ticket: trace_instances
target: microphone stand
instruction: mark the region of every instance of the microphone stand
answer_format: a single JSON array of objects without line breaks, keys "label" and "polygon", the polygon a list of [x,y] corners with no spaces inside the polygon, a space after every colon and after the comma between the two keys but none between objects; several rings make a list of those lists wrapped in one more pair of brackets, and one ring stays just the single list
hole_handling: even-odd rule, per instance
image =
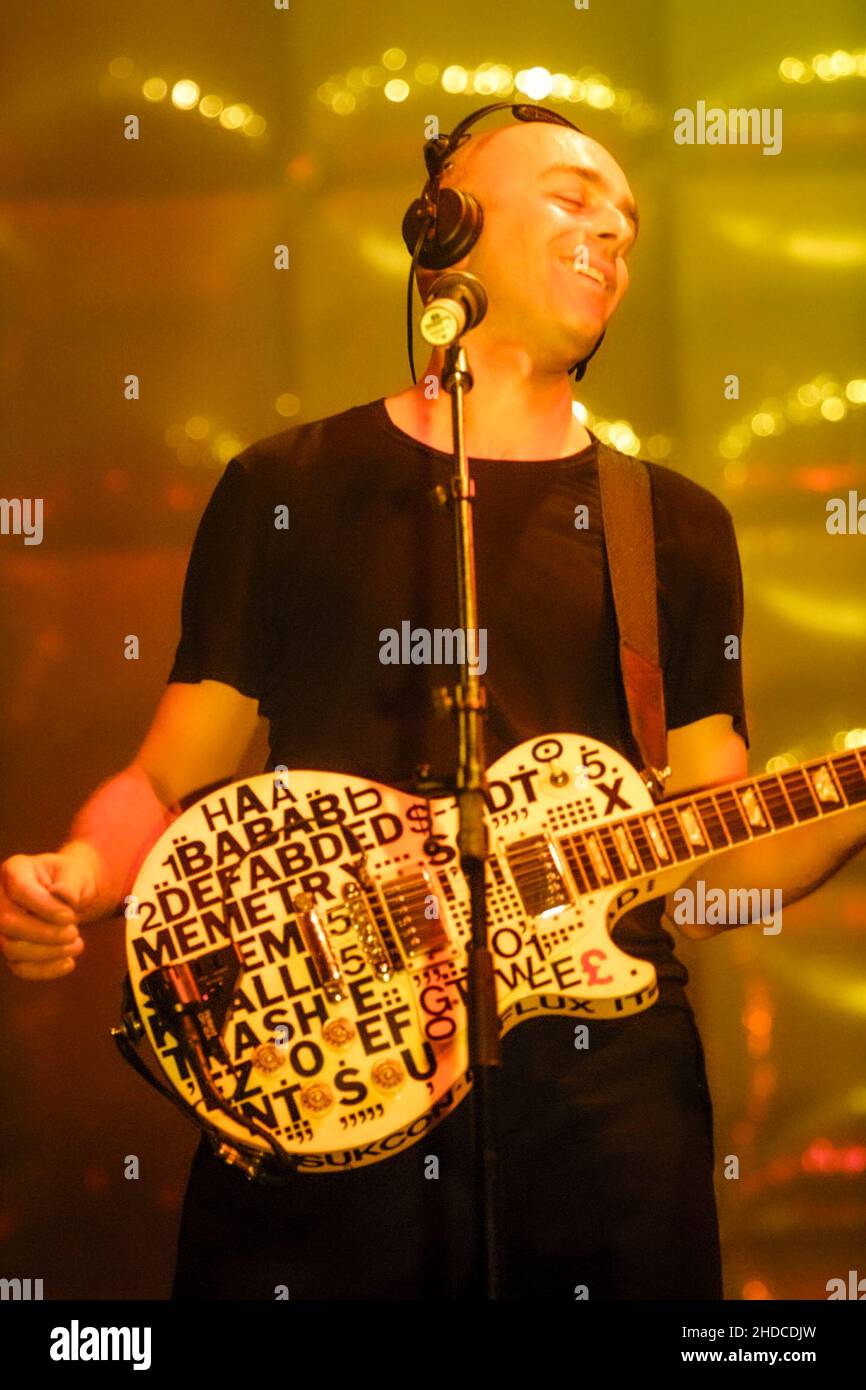
[{"label": "microphone stand", "polygon": [[458,845],[461,867],[470,892],[471,922],[467,996],[469,1065],[472,1081],[472,1158],[475,1204],[473,1295],[495,1300],[499,1297],[498,1236],[495,1205],[497,1168],[495,1133],[496,1075],[501,1063],[500,1033],[492,955],[487,940],[486,863],[489,850],[485,815],[486,781],[483,722],[486,703],[484,685],[467,660],[468,634],[478,632],[473,513],[474,485],[469,472],[464,429],[464,394],[472,389],[473,381],[464,349],[457,340],[446,348],[441,386],[451,395],[453,444],[456,471],[451,480],[450,497],[454,526],[458,605],[458,628],[464,633],[463,656],[453,697],[458,733],[456,792],[458,815]]}]

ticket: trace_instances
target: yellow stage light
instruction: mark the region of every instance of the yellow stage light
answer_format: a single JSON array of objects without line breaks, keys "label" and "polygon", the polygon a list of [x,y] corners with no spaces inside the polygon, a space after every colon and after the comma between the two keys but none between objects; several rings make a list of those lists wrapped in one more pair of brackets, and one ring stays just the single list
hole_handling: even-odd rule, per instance
[{"label": "yellow stage light", "polygon": [[111,76],[119,81],[130,77],[134,69],[132,60],[124,56],[118,56],[111,60],[108,70]]},{"label": "yellow stage light", "polygon": [[465,92],[468,82],[468,75],[465,69],[457,65],[451,65],[445,69],[442,75],[442,86],[445,91],[454,94]]},{"label": "yellow stage light", "polygon": [[402,79],[391,79],[385,84],[384,93],[388,100],[397,103],[405,101],[409,94],[410,90],[408,83]]},{"label": "yellow stage light", "polygon": [[213,454],[216,461],[226,464],[234,457],[243,450],[244,445],[239,437],[230,433],[221,433],[215,440],[213,444]]},{"label": "yellow stage light", "polygon": [[773,433],[775,428],[773,417],[769,414],[765,412],[759,412],[752,417],[751,423],[751,427],[754,433],[759,436],[767,436]]},{"label": "yellow stage light", "polygon": [[515,82],[519,90],[532,100],[542,100],[550,94],[553,84],[552,74],[545,67],[538,66],[518,73]]},{"label": "yellow stage light", "polygon": [[228,130],[237,130],[241,128],[249,112],[239,104],[234,104],[225,107],[219,116],[219,122],[222,127]]},{"label": "yellow stage light", "polygon": [[164,99],[168,91],[168,86],[163,78],[153,77],[146,80],[142,86],[142,92],[146,99],[152,102],[156,102]]},{"label": "yellow stage light", "polygon": [[200,89],[197,83],[188,79],[182,79],[174,84],[171,94],[172,103],[181,110],[188,110],[193,108],[197,105],[200,95]]}]

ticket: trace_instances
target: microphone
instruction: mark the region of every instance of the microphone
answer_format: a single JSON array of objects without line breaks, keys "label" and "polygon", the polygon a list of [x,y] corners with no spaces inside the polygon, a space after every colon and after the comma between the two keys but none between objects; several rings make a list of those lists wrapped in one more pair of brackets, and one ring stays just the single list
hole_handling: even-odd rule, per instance
[{"label": "microphone", "polygon": [[487,311],[488,303],[486,292],[478,278],[467,272],[452,271],[438,276],[432,285],[419,325],[422,337],[433,346],[449,346],[482,321]]}]

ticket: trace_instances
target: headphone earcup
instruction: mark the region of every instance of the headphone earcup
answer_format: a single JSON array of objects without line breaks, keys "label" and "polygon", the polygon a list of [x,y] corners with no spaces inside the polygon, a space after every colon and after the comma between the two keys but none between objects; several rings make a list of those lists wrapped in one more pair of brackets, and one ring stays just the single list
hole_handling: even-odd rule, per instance
[{"label": "headphone earcup", "polygon": [[[483,228],[483,213],[480,203],[473,195],[454,188],[440,189],[438,196],[436,220],[424,242],[418,258],[418,264],[428,269],[445,269],[463,258],[475,244]],[[402,227],[403,239],[410,253],[414,252],[415,246],[425,220],[425,203],[420,197],[414,201],[404,216]]]}]

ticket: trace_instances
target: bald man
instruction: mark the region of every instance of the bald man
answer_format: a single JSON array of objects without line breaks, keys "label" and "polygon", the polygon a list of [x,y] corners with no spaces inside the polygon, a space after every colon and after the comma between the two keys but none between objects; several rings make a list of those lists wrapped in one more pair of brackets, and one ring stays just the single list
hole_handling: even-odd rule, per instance
[{"label": "bald man", "polygon": [[[229,462],[201,519],[185,579],[182,637],[153,723],[131,764],[96,790],[78,814],[59,852],[11,857],[1,866],[0,933],[9,967],[23,980],[57,980],[75,968],[85,944],[78,927],[116,912],[149,845],[198,790],[236,774],[260,717],[269,721],[268,765],[330,769],[412,789],[420,766],[445,779],[455,764],[454,728],[434,715],[430,689],[453,682],[454,669],[381,664],[379,632],[388,627],[453,627],[455,607],[450,519],[432,505],[431,490],[452,475],[450,397],[435,390],[444,360],[436,350],[416,387],[258,441]],[[638,215],[626,175],[599,142],[556,124],[507,126],[466,142],[442,180],[474,192],[484,208],[484,232],[463,262],[488,291],[488,315],[464,338],[475,382],[466,407],[466,440],[476,486],[475,514],[480,622],[487,633],[488,761],[533,735],[573,729],[635,757],[624,701],[599,502],[596,440],[573,413],[568,368],[589,353],[627,290]],[[655,964],[660,1000],[644,1014],[589,1023],[589,1047],[576,1050],[573,1023],[564,1017],[531,1018],[503,1040],[500,1134],[504,1295],[519,1299],[721,1299],[721,1266],[713,1180],[712,1112],[701,1042],[685,988],[688,979],[657,901],[631,911],[614,929],[619,946]],[[190,1174],[182,1218],[174,1298],[271,1298],[284,1287],[295,1300],[464,1298],[469,1291],[472,1217],[468,1103],[464,1103],[417,1144],[372,1167],[323,1175],[297,1174],[276,1187],[255,1185],[220,1162],[203,1137]],[[671,774],[668,795],[744,776],[748,739],[739,662],[726,660],[723,640],[743,627],[740,567],[730,515],[708,491],[669,469],[650,463]],[[707,886],[767,885],[791,901],[811,890],[865,842],[864,812],[731,851],[701,873]],[[274,530],[274,506],[290,506],[291,531]],[[586,505],[590,526],[575,530],[575,507]]]}]

